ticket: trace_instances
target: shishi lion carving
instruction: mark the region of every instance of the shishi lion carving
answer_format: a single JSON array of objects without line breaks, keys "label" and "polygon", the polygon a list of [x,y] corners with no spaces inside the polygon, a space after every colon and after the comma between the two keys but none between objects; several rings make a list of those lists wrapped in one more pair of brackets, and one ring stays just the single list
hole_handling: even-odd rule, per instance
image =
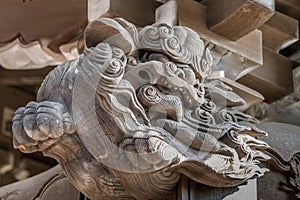
[{"label": "shishi lion carving", "polygon": [[[134,25],[121,18],[112,19],[102,18],[97,21],[103,29],[110,30],[110,34],[97,45],[86,50],[79,59],[64,63],[49,74],[43,83],[38,93],[37,102],[31,102],[16,111],[13,121],[14,146],[26,153],[42,151],[44,155],[55,158],[61,165],[66,175],[76,188],[92,199],[166,199],[172,194],[182,173],[197,182],[216,187],[228,187],[240,184],[253,177],[262,175],[266,170],[259,167],[259,161],[268,159],[263,150],[269,146],[255,137],[267,134],[254,126],[257,120],[238,111],[233,107],[245,102],[226,85],[220,81],[207,79],[212,71],[213,57],[195,32],[188,28],[179,26],[172,27],[165,24],[155,24],[138,30]],[[219,100],[226,102],[230,109],[218,104]],[[98,38],[105,38],[102,34]]]}]

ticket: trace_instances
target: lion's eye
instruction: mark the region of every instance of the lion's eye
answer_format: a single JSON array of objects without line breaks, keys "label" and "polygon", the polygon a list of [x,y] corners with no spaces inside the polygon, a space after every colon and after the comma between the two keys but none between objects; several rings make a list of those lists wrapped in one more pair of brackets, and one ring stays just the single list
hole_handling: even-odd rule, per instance
[{"label": "lion's eye", "polygon": [[136,58],[132,56],[130,56],[127,58],[127,62],[129,65],[136,66],[138,62]]},{"label": "lion's eye", "polygon": [[151,59],[149,60],[156,60],[162,62],[163,63],[171,61],[170,60],[168,57],[163,54],[157,53],[152,53],[149,58]]},{"label": "lion's eye", "polygon": [[168,57],[161,53],[158,53],[148,52],[144,54],[142,58],[143,63],[144,62],[151,61],[158,61],[164,63],[168,62],[171,60]]},{"label": "lion's eye", "polygon": [[177,76],[179,71],[178,72],[178,68],[175,63],[171,62],[166,62],[165,65],[167,71],[169,75],[173,76]]}]

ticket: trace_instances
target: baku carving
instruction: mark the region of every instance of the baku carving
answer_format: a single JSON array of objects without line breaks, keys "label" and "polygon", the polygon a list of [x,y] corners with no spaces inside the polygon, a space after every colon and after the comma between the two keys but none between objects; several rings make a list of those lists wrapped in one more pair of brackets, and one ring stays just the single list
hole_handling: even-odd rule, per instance
[{"label": "baku carving", "polygon": [[61,165],[67,177],[77,189],[92,199],[167,199],[174,191],[182,173],[197,182],[216,187],[228,187],[238,185],[251,178],[263,175],[266,169],[259,167],[259,162],[270,158],[264,152],[268,145],[256,138],[267,134],[254,126],[256,119],[239,111],[236,107],[242,105],[244,101],[221,81],[209,79],[213,66],[213,58],[196,33],[189,28],[158,23],[138,30],[134,25],[121,18],[101,18],[94,23],[100,24],[99,44],[88,48],[79,59],[64,63],[53,70],[44,81],[38,93],[37,102],[30,102],[24,107],[17,110],[13,120],[14,146],[26,153],[42,151],[44,155],[55,158]]}]

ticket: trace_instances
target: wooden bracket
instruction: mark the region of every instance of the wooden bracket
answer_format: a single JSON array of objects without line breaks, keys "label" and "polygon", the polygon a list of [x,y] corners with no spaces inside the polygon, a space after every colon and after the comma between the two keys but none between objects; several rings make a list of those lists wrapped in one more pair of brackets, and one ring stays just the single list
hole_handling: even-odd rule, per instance
[{"label": "wooden bracket", "polygon": [[207,0],[206,3],[208,12],[207,24],[210,30],[214,32],[224,36],[229,39],[235,41],[253,31],[260,26],[266,22],[275,12],[275,0]]}]

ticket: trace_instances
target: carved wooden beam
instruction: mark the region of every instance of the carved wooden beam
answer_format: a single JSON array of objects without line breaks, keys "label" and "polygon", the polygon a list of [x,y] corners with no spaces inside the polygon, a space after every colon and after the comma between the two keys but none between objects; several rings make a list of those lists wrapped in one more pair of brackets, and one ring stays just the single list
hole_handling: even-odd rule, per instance
[{"label": "carved wooden beam", "polygon": [[299,39],[299,25],[297,20],[281,13],[280,12],[276,12],[265,24],[258,28],[261,30],[263,34],[263,39],[264,47],[266,47],[278,53],[280,52],[278,51],[289,46],[295,42]]},{"label": "carved wooden beam", "polygon": [[207,24],[210,30],[226,37],[231,40],[235,41],[253,31],[257,28],[263,24],[274,14],[275,10],[275,0],[226,0],[208,0],[204,3],[207,5],[207,14],[208,12]]},{"label": "carved wooden beam", "polygon": [[293,83],[292,70],[297,64],[291,60],[268,49],[264,48],[264,64],[259,68],[239,79],[236,81],[259,92],[265,97],[265,102],[272,102],[292,92],[293,90]]}]

